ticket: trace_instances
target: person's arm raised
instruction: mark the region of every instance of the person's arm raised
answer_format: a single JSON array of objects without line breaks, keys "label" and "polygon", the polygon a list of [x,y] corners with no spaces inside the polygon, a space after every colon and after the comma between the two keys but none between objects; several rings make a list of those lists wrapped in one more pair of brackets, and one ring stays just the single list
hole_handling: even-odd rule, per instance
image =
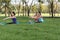
[{"label": "person's arm raised", "polygon": [[6,17],[8,18],[4,18],[3,20],[6,20],[12,17]]}]

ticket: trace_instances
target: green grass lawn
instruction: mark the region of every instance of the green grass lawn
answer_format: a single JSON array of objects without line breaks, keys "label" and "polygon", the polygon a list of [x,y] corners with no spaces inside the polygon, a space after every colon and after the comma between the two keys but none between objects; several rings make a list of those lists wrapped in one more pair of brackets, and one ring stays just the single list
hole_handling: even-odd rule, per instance
[{"label": "green grass lawn", "polygon": [[[23,24],[19,23],[21,24],[16,24],[4,25],[0,25],[0,40],[60,40],[60,18],[44,18],[44,22],[42,23],[28,24],[25,23],[26,22],[31,19],[27,17],[19,17],[16,19],[20,22],[23,22],[26,24]],[[9,20],[3,21],[2,19],[4,18],[0,17],[0,22],[10,22]]]}]

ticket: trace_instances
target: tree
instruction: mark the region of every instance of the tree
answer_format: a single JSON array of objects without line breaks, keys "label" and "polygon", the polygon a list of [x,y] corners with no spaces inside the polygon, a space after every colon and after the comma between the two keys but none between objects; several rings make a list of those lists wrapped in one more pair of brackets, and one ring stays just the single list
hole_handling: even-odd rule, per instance
[{"label": "tree", "polygon": [[34,12],[37,12],[37,8],[36,4],[34,4],[31,9],[33,10],[30,11]]},{"label": "tree", "polygon": [[38,0],[39,6],[38,11],[40,14],[42,10],[41,7],[42,1],[40,0]]},{"label": "tree", "polygon": [[54,15],[54,1],[52,0],[47,1],[49,2],[49,4],[50,8],[49,6],[51,16],[52,16],[53,19]]},{"label": "tree", "polygon": [[19,2],[19,5],[17,7],[18,13],[18,17],[20,13],[20,7],[21,7]]},{"label": "tree", "polygon": [[2,3],[6,5],[4,5],[5,9],[5,16],[7,16],[7,9],[9,8],[9,4],[11,0],[2,0]]},{"label": "tree", "polygon": [[25,1],[25,5],[24,9],[25,15],[26,17],[26,13],[28,8],[28,2],[26,2],[26,0]]},{"label": "tree", "polygon": [[53,6],[53,0],[51,3],[51,8],[52,18],[54,17],[53,14],[54,14],[53,9],[54,11]]},{"label": "tree", "polygon": [[2,7],[1,9],[2,4],[2,0],[0,0],[0,13],[1,11]]},{"label": "tree", "polygon": [[22,3],[23,7],[23,17],[24,15],[24,10],[25,12],[24,5],[26,1],[27,0],[22,0],[23,5]]},{"label": "tree", "polygon": [[60,0],[58,0],[59,1],[60,3]]},{"label": "tree", "polygon": [[32,5],[34,0],[32,0],[31,4],[28,8],[28,12],[27,10],[28,16],[30,16],[30,10],[32,7]]}]

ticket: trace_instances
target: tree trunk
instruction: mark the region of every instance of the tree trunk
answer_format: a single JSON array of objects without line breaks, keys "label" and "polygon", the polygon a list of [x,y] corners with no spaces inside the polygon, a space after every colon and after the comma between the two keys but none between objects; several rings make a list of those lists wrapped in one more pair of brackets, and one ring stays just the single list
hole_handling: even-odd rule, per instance
[{"label": "tree trunk", "polygon": [[24,15],[24,5],[23,7],[23,17]]},{"label": "tree trunk", "polygon": [[0,7],[0,13],[1,11],[1,5]]},{"label": "tree trunk", "polygon": [[18,15],[19,17],[20,13],[19,15],[20,11],[20,2],[19,4]]},{"label": "tree trunk", "polygon": [[28,16],[30,16],[30,9],[28,7]]},{"label": "tree trunk", "polygon": [[7,15],[7,8],[5,4],[5,18]]},{"label": "tree trunk", "polygon": [[19,15],[20,12],[20,7],[18,10],[18,17],[20,14]]},{"label": "tree trunk", "polygon": [[32,2],[30,6],[29,8],[28,6],[28,11],[27,12],[29,17],[30,15],[30,10],[32,6],[33,2],[33,0],[32,1]]},{"label": "tree trunk", "polygon": [[52,14],[54,14],[53,9],[53,1],[51,4],[51,8],[52,18],[55,16]]},{"label": "tree trunk", "polygon": [[41,0],[38,0],[39,4],[38,12],[41,14],[41,10],[42,12],[41,7],[41,2],[42,4]]},{"label": "tree trunk", "polygon": [[18,15],[19,17],[19,13],[20,13],[18,9]]}]

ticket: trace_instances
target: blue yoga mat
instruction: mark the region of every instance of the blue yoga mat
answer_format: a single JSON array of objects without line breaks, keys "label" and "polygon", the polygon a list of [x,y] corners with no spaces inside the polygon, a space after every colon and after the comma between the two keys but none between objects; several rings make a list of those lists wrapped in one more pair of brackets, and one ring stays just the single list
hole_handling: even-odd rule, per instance
[{"label": "blue yoga mat", "polygon": [[6,23],[4,22],[0,22],[0,25],[6,25]]},{"label": "blue yoga mat", "polygon": [[[15,24],[34,24],[34,22],[18,22]],[[0,25],[7,25],[7,23],[5,22],[0,22]]]},{"label": "blue yoga mat", "polygon": [[29,24],[34,24],[34,22],[32,21],[30,22],[27,23]]}]

